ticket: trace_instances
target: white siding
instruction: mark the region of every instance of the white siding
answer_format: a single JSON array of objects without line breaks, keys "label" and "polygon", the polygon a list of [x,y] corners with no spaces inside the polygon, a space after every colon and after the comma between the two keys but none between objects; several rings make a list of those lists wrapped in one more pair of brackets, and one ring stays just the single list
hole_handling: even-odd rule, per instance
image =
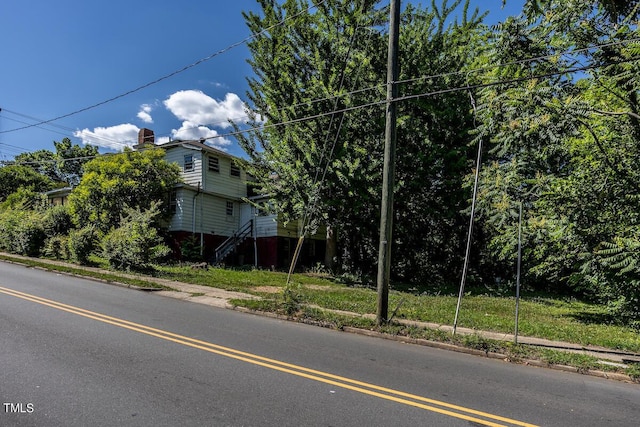
[{"label": "white siding", "polygon": [[[247,172],[240,167],[240,177],[231,175],[231,167],[233,158],[224,153],[213,151],[206,147],[176,145],[165,150],[165,159],[180,166],[182,180],[188,187],[177,187],[177,198],[176,211],[170,223],[170,230],[201,233],[223,236],[229,236],[240,228],[249,217],[255,219],[257,237],[287,237],[298,238],[300,230],[300,221],[292,221],[285,227],[283,221],[276,215],[255,215],[255,209],[247,207],[240,199],[247,197]],[[184,170],[185,155],[191,155],[193,159],[193,169],[189,171]],[[218,159],[218,171],[209,171],[209,159],[214,157]],[[308,237],[324,239],[326,230],[322,226],[315,235]],[[233,216],[227,215],[227,202],[233,202]],[[201,191],[194,200],[199,184]]]},{"label": "white siding", "polygon": [[256,216],[256,229],[257,237],[273,237],[277,236],[278,226],[276,219],[276,215],[270,215],[266,216]]},{"label": "white siding", "polygon": [[[177,146],[165,151],[165,158],[167,162],[175,163],[180,167],[182,180],[187,184],[197,187],[198,183],[203,183],[202,172],[202,153],[198,150],[186,148],[181,146]],[[185,155],[193,155],[193,170],[189,171],[184,171],[184,159]]]},{"label": "white siding", "polygon": [[[206,191],[213,192],[236,198],[247,197],[246,172],[241,169],[240,173],[240,177],[235,176],[231,176],[231,165],[232,159],[227,157],[222,156],[211,153],[206,153],[204,162],[205,170],[205,177],[203,187]],[[208,171],[208,161],[209,157],[217,157],[219,160],[219,172]]]},{"label": "white siding", "polygon": [[189,188],[181,188],[177,194],[177,207],[170,226],[170,231],[182,231],[229,236],[239,228],[239,203],[236,201],[231,201],[234,205],[234,215],[230,216],[226,214],[226,203],[231,200],[226,198],[201,192],[194,198],[198,192]]}]

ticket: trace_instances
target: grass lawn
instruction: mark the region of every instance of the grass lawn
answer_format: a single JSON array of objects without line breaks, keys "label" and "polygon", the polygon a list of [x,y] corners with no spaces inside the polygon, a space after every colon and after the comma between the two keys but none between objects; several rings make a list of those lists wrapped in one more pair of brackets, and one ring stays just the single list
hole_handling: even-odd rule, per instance
[{"label": "grass lawn", "polygon": [[[527,336],[640,352],[640,333],[630,328],[617,325],[598,323],[599,319],[606,318],[604,307],[597,305],[578,301],[573,298],[561,298],[549,296],[525,296],[521,299],[519,313],[519,334]],[[276,310],[285,303],[283,295],[287,274],[281,272],[221,269],[195,270],[189,267],[164,266],[157,269],[158,276],[174,280],[260,295],[269,302],[263,303],[263,309]],[[291,279],[297,302],[329,309],[346,311],[362,314],[376,314],[377,294],[374,289],[350,286],[337,282],[326,276],[307,274],[294,274]],[[513,333],[515,320],[515,298],[481,295],[470,295],[463,298],[458,326],[497,332]],[[445,295],[421,295],[391,290],[389,301],[390,314],[400,305],[395,317],[406,319],[452,325],[454,320],[457,296]],[[251,306],[251,303],[237,303]]]}]

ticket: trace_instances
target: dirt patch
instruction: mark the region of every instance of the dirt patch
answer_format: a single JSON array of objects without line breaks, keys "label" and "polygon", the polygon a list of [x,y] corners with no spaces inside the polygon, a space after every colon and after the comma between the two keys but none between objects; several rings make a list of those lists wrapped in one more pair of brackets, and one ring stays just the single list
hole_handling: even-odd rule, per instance
[{"label": "dirt patch", "polygon": [[261,286],[257,287],[254,287],[252,290],[256,292],[268,293],[272,294],[279,293],[281,292],[282,288],[275,286]]}]

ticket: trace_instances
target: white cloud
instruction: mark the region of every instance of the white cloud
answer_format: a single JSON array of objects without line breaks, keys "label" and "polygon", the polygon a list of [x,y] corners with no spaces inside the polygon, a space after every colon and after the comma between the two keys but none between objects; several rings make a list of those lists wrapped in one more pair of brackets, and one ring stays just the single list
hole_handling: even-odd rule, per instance
[{"label": "white cloud", "polygon": [[224,100],[215,100],[201,91],[193,90],[186,90],[176,92],[163,102],[166,108],[181,120],[189,122],[193,124],[219,127],[224,129],[230,127],[228,120],[241,121],[246,121],[247,116],[246,111],[246,106],[236,94],[232,93],[227,93]]},{"label": "white cloud", "polygon": [[106,127],[96,127],[92,132],[88,128],[74,132],[74,136],[80,138],[84,144],[90,144],[96,146],[108,148],[116,150],[120,150],[125,146],[132,146],[137,143],[137,139],[139,128],[132,124],[121,124],[116,126]]},{"label": "white cloud", "polygon": [[173,129],[171,133],[173,139],[182,140],[198,140],[204,138],[206,139],[206,144],[219,149],[226,150],[224,147],[231,145],[231,141],[223,137],[219,137],[218,132],[205,126],[199,125],[188,121],[184,121],[180,129]]},{"label": "white cloud", "polygon": [[150,104],[145,104],[141,105],[140,110],[137,114],[137,117],[145,123],[153,123],[153,119],[150,113],[152,113],[151,112],[153,108]]}]

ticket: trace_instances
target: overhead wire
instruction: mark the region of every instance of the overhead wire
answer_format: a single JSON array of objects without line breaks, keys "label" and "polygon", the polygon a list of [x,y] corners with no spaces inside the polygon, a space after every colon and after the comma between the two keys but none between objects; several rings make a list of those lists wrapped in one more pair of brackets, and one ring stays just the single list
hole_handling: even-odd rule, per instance
[{"label": "overhead wire", "polygon": [[[513,65],[520,65],[551,58],[558,56],[606,47],[621,45],[633,42],[640,42],[640,38],[635,38],[622,41],[611,42],[595,45],[581,49],[540,56],[504,63],[500,63],[467,70],[462,70],[422,76],[416,78],[401,80],[393,83],[397,84],[402,84],[466,74],[470,74]],[[343,93],[323,98],[318,98],[290,105],[277,108],[274,112],[280,112],[286,109],[294,109],[298,107],[311,105],[322,102],[331,101],[353,95],[386,87],[387,83],[380,84],[358,89]],[[255,128],[221,134],[210,139],[238,135],[257,128]],[[362,105],[362,107],[367,107],[384,103],[386,100],[368,104]],[[228,121],[205,124],[211,126],[229,122]],[[466,86],[461,89],[457,88],[453,88],[447,91],[467,90]],[[598,68],[598,65],[580,67],[588,69]],[[298,119],[292,120],[281,123],[286,124],[295,123]],[[333,114],[333,110],[324,114],[325,115]],[[312,120],[320,116],[309,116]],[[345,110],[337,110],[338,114]],[[567,72],[571,73],[573,72],[570,68]],[[410,98],[397,98],[400,100]],[[426,92],[425,96],[431,94]],[[245,117],[239,117],[236,119],[241,119]],[[433,94],[439,94],[434,91]],[[195,127],[186,129],[195,129]]]},{"label": "overhead wire", "polygon": [[[457,92],[511,84],[540,79],[576,73],[618,64],[635,62],[640,60],[640,56],[622,60],[610,62],[606,64],[590,65],[552,72],[490,82],[441,89],[433,91],[401,96],[392,101],[396,102]],[[250,132],[259,131],[325,117],[337,113],[342,113],[385,104],[387,100],[376,101],[344,108],[337,110],[325,112],[276,123],[267,124],[259,127],[252,127],[231,132],[220,134],[213,137],[203,138],[204,140],[229,137]]]},{"label": "overhead wire", "polygon": [[[416,94],[405,95],[394,99],[393,102],[397,102],[451,93],[512,84],[516,83],[565,75],[601,68],[609,66],[640,61],[640,56],[630,58],[617,61],[613,61],[605,64],[590,65],[552,72],[490,82],[448,88],[427,92],[423,92]],[[339,114],[366,108],[384,105],[387,101],[386,99],[372,102],[302,117],[281,122],[268,124],[258,127],[251,127],[206,138],[201,138],[200,141],[204,141],[230,137],[250,132],[255,132],[316,119],[335,114]],[[174,144],[181,144],[189,141],[175,141]],[[157,145],[161,148],[166,145]]]},{"label": "overhead wire", "polygon": [[[640,38],[631,38],[633,39],[621,40],[597,44],[579,49],[538,56],[510,62],[490,65],[463,71],[456,71],[423,76],[411,79],[400,80],[395,83],[402,84],[459,75],[463,73],[470,74],[513,65],[520,65],[568,54],[579,54],[591,50],[622,45],[635,42],[640,42]],[[436,91],[407,95],[397,98],[394,102],[441,94],[449,93],[461,90],[465,90],[524,81],[533,78],[543,78],[563,74],[568,74],[600,67],[600,65],[588,65],[567,70],[530,77],[523,77],[516,79],[480,84],[469,87],[447,88]],[[276,126],[281,126],[318,118],[328,115],[342,113],[357,109],[370,107],[383,104],[387,100],[383,100],[323,113],[259,127],[252,127],[228,133],[221,133],[203,139],[208,140],[230,137],[240,134]],[[322,98],[318,98],[279,108],[277,111],[294,108],[305,105],[312,105],[319,102],[334,101],[340,98],[383,88],[386,83],[376,85]],[[94,138],[117,145],[128,146],[136,142],[135,140],[121,141],[93,134]],[[73,132],[74,129],[51,123],[57,119],[41,120],[37,123],[28,125],[23,128],[34,127],[44,124]],[[214,126],[246,118],[246,114],[241,117],[231,118],[224,121],[200,125],[189,129],[195,129],[201,126]],[[273,28],[277,25],[281,25],[289,19],[293,19],[297,14],[283,20],[279,23],[249,37],[242,42],[257,37],[265,31]],[[6,112],[30,119],[37,119],[28,115],[3,108],[0,112]],[[6,120],[21,121],[5,116]],[[323,1],[309,8],[310,9],[323,3]],[[633,58],[622,62],[632,62]],[[0,132],[1,133],[10,132],[17,129]],[[170,134],[165,135],[170,138]]]},{"label": "overhead wire", "polygon": [[37,123],[21,127],[8,130],[0,131],[0,134],[18,131],[53,122],[96,108],[132,94],[161,82],[186,71],[212,59],[246,43],[276,27],[283,25],[290,19],[294,19],[304,13],[325,3],[328,0],[321,0],[316,3],[312,3],[310,7],[292,16],[287,16],[279,22],[255,34],[249,36],[192,63],[172,72],[140,86],[105,100],[77,110],[46,120],[41,121]]},{"label": "overhead wire", "polygon": [[[302,215],[302,227],[298,241],[290,266],[286,283],[288,286],[292,274],[295,268],[309,227],[313,218],[315,207],[317,205],[321,185],[325,181],[326,175],[332,160],[334,150],[339,138],[346,114],[342,114],[327,157],[327,152],[328,144],[336,114],[332,115],[326,132],[325,139],[321,153],[312,183],[311,203],[307,204]],[[353,48],[357,32],[361,27],[356,25],[350,38],[348,48],[345,55],[343,67],[340,71],[339,85],[337,91],[341,92],[344,86],[346,76],[346,72]],[[333,110],[337,110],[338,98],[334,98]],[[358,67],[358,72],[354,81],[355,85],[359,76],[360,67]],[[326,156],[326,163],[323,168],[321,166]],[[322,175],[320,178],[320,170],[323,169]]]},{"label": "overhead wire", "polygon": [[[403,84],[467,74],[476,73],[514,65],[522,65],[555,57],[571,54],[580,54],[591,50],[628,44],[636,42],[640,42],[640,38],[631,38],[631,39],[602,43],[574,50],[569,50],[503,63],[494,64],[463,71],[462,70],[422,76],[410,79],[399,80],[396,84]],[[333,101],[337,99],[374,90],[378,90],[385,87],[386,82],[372,86],[353,90],[348,92],[301,102],[287,106],[280,107],[275,111],[281,111],[285,109],[294,109],[301,106],[307,106],[322,102]],[[49,123],[59,119],[43,120],[4,108],[1,110],[33,120],[38,120],[38,123],[28,125],[22,128],[36,127],[42,124],[47,124],[71,132],[73,137],[76,130],[71,128],[51,123]],[[93,138],[125,147],[134,144],[136,140],[119,141],[92,133]],[[248,117],[244,115],[240,117],[230,118],[223,121],[203,124],[182,130],[192,130],[202,126],[214,126],[225,124],[231,121],[240,120]],[[206,139],[214,139],[237,135],[238,132],[215,135]],[[299,13],[280,22],[280,24],[299,15]],[[170,133],[163,133],[162,136],[172,138]],[[0,132],[0,133],[11,132],[20,128],[9,130]],[[254,34],[251,38],[259,36],[262,32]],[[5,116],[8,120],[20,121]],[[316,6],[324,3],[319,1]],[[268,28],[273,29],[275,25]],[[53,132],[60,133],[55,131],[49,130]]]}]

